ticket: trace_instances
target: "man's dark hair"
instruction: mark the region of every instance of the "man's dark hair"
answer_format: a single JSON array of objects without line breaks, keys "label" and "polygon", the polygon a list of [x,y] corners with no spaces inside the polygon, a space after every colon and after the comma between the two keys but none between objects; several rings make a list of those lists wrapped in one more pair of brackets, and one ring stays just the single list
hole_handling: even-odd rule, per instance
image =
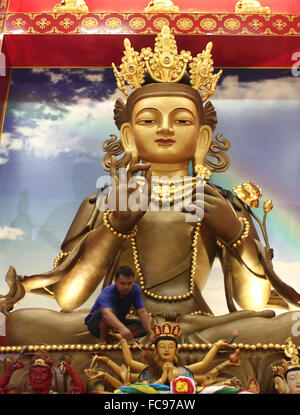
[{"label": "man's dark hair", "polygon": [[134,276],[134,271],[128,266],[121,266],[121,267],[117,269],[115,276],[116,281],[118,279],[120,275],[122,275],[126,277],[130,277]]}]

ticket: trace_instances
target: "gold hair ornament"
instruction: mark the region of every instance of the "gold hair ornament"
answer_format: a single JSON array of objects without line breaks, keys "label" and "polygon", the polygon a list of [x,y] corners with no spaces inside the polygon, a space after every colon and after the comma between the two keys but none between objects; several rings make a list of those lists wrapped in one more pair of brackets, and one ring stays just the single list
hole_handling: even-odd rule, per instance
[{"label": "gold hair ornament", "polygon": [[156,37],[154,51],[149,47],[141,49],[140,54],[133,49],[130,42],[127,38],[124,41],[125,52],[118,72],[114,63],[112,64],[118,87],[128,99],[125,82],[133,89],[140,88],[145,81],[146,70],[154,81],[164,83],[177,83],[183,78],[187,70],[190,69],[191,78],[190,81],[191,85],[194,89],[203,91],[202,96],[203,103],[214,93],[217,83],[222,73],[221,69],[217,74],[213,74],[214,67],[211,52],[213,44],[210,41],[202,53],[193,58],[191,52],[183,50],[178,54],[175,37],[171,34],[169,26],[164,26],[161,31]]}]

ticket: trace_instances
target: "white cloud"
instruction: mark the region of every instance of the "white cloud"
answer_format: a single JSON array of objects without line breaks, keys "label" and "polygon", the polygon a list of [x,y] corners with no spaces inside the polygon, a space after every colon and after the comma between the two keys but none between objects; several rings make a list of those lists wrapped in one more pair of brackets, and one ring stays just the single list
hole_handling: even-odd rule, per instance
[{"label": "white cloud", "polygon": [[0,149],[0,165],[6,164],[8,160],[9,152],[12,150],[19,150],[23,148],[23,144],[22,139],[17,138],[13,137],[10,133],[3,133],[1,138]]},{"label": "white cloud", "polygon": [[221,86],[217,87],[211,100],[222,99],[275,99],[273,100],[291,99],[299,100],[300,92],[300,84],[299,79],[293,77],[289,77],[273,79],[267,79],[259,81],[243,82],[239,82],[238,76],[226,76]]},{"label": "white cloud", "polygon": [[17,228],[12,228],[5,226],[4,227],[0,227],[0,240],[15,240],[21,238],[24,234],[24,233],[21,229]]},{"label": "white cloud", "polygon": [[[101,153],[101,142],[117,131],[113,124],[113,109],[116,96],[114,95],[108,100],[96,103],[86,98],[79,99],[76,104],[69,105],[64,107],[65,113],[59,113],[51,107],[43,106],[43,113],[48,115],[48,118],[35,118],[35,126],[27,125],[20,126],[15,129],[15,134],[4,133],[0,150],[0,164],[4,164],[7,160],[10,151],[25,148],[26,151],[33,152],[36,157],[44,158],[53,157],[72,152],[77,153],[79,160],[95,157],[99,158]],[[61,118],[56,116],[63,114]]]},{"label": "white cloud", "polygon": [[51,82],[55,84],[56,83],[57,83],[62,80],[63,80],[64,76],[62,73],[55,73],[50,71],[50,72],[47,73],[50,75]]}]

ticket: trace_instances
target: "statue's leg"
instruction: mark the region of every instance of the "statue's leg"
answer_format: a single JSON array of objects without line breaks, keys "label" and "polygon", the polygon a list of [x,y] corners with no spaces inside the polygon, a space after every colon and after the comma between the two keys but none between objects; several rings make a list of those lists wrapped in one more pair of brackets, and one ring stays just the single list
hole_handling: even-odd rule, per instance
[{"label": "statue's leg", "polygon": [[300,339],[299,324],[295,318],[295,312],[288,312],[272,318],[266,318],[254,315],[250,317],[238,320],[224,321],[223,323],[213,327],[209,327],[186,336],[185,342],[199,343],[199,340],[212,343],[220,339],[224,339],[230,341],[233,335],[234,331],[239,330],[239,335],[235,341],[236,343],[253,344],[261,343],[262,344],[283,344],[288,337],[291,337],[296,344],[300,345]]},{"label": "statue's leg", "polygon": [[[218,327],[232,323],[234,327],[233,331],[239,327],[241,321],[248,319],[256,318],[260,317],[262,320],[267,321],[276,315],[273,310],[266,310],[259,312],[252,311],[248,310],[239,311],[220,316],[213,317],[198,315],[193,316],[189,315],[184,316],[178,321],[182,328],[182,332],[181,341],[186,343],[190,342],[191,336],[196,337],[194,342],[197,343],[201,342],[205,343],[212,342],[203,335],[206,329],[212,328],[212,331],[216,331],[216,327]],[[230,335],[232,338],[232,330]]]}]

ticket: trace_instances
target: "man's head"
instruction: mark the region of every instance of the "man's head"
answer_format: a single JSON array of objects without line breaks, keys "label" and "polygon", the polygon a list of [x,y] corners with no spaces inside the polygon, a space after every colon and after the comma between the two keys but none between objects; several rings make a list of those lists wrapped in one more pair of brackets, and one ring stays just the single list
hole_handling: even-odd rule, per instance
[{"label": "man's head", "polygon": [[124,296],[130,292],[133,286],[135,279],[133,270],[129,267],[127,266],[122,266],[116,271],[115,278],[115,284],[117,288],[120,295],[120,296]]}]

